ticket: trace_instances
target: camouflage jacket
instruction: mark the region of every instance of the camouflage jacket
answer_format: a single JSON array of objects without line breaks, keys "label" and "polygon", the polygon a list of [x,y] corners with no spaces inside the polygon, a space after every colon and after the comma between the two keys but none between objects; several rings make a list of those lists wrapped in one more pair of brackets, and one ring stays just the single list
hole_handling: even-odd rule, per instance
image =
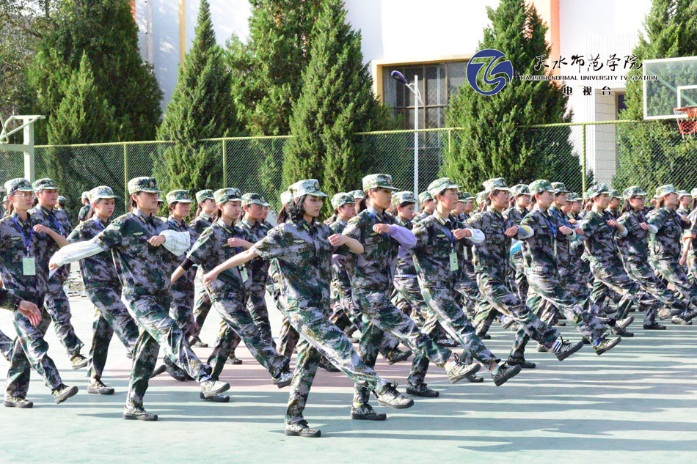
[{"label": "camouflage jacket", "polygon": [[651,211],[647,216],[647,223],[656,227],[657,231],[653,238],[653,242],[652,251],[656,258],[678,260],[681,255],[682,236],[684,229],[688,229],[691,225],[684,222],[676,211],[663,207]]},{"label": "camouflage jacket", "polygon": [[216,220],[214,217],[204,214],[202,211],[197,217],[190,222],[190,227],[195,231],[198,237],[203,231],[212,225]]},{"label": "camouflage jacket", "polygon": [[[416,268],[414,262],[414,249],[400,246],[398,251],[398,255],[395,272],[395,277],[416,278],[417,274]],[[413,231],[414,225],[411,220],[405,220],[395,217],[396,224]]]},{"label": "camouflage jacket", "polygon": [[430,215],[430,214],[423,211],[422,211],[413,218],[412,221],[415,224],[421,221]]},{"label": "camouflage jacket", "polygon": [[21,301],[23,299],[15,295],[10,291],[4,288],[0,288],[0,307],[13,311],[18,305]]},{"label": "camouflage jacket", "polygon": [[[45,208],[38,205],[28,211],[34,219],[36,224],[41,224],[50,228],[61,235],[67,238],[72,231],[72,225],[67,215],[64,210],[53,209],[49,211]],[[46,234],[42,233],[38,235],[44,235],[47,239],[40,242],[41,246],[45,246],[47,248],[44,254],[44,260],[40,262],[37,261],[37,265],[48,270],[48,262],[53,254],[60,248],[53,239]],[[64,266],[58,270],[53,278],[62,284],[68,278],[70,271],[69,266]]]},{"label": "camouflage jacket", "polygon": [[463,242],[468,239],[457,240],[454,236],[452,231],[457,229],[472,228],[461,223],[454,214],[445,219],[437,210],[434,213],[414,226],[414,234],[416,238],[416,244],[414,248],[414,263],[418,276],[420,287],[444,287],[453,288],[463,270],[458,263],[458,270],[451,270],[450,257],[452,252],[458,256],[462,254]]},{"label": "camouflage jacket", "polygon": [[146,217],[139,209],[134,210],[113,220],[109,226],[92,240],[96,244],[104,250],[111,250],[114,256],[122,285],[124,294],[129,297],[140,295],[157,295],[169,292],[171,273],[168,266],[162,264],[170,262],[172,254],[163,246],[154,247],[148,243],[148,239],[158,235],[167,228],[166,224],[159,218],[155,216]]},{"label": "camouflage jacket", "polygon": [[[503,212],[503,216],[507,219],[508,222],[513,225],[520,225],[522,220],[529,212],[526,208],[520,209],[516,205]],[[512,261],[518,266],[523,266],[522,252],[522,248],[521,251],[516,252],[512,257]]]},{"label": "camouflage jacket", "polygon": [[[171,230],[177,232],[188,232],[190,237],[190,241],[191,247],[196,242],[198,235],[194,229],[184,221],[178,222],[171,216],[165,221],[165,230]],[[195,268],[191,268],[172,286],[173,290],[179,290],[183,291],[187,289],[193,289],[195,285],[194,280],[195,280],[196,270]],[[186,253],[179,256],[175,256],[171,253],[167,253],[170,275],[184,260],[186,256]]]},{"label": "camouflage jacket", "polygon": [[[204,272],[208,272],[221,263],[241,252],[242,248],[229,246],[227,242],[229,238],[241,238],[245,240],[249,239],[245,231],[234,225],[228,226],[222,219],[218,219],[213,225],[203,231],[187,254],[187,258],[192,262],[202,267]],[[234,267],[221,272],[218,277],[207,289],[213,301],[217,301],[228,296],[244,294],[251,284],[251,280],[248,275],[247,281],[243,281],[240,267]]]},{"label": "camouflage jacket", "polygon": [[[341,289],[350,290],[351,282],[350,284],[350,279],[346,270],[346,256],[342,254],[334,254],[332,257],[332,285]],[[328,226],[332,229],[332,234],[342,234],[347,224],[347,222],[338,219]]]},{"label": "camouflage jacket", "polygon": [[570,267],[572,255],[571,250],[571,243],[578,240],[575,233],[566,235],[558,230],[563,226],[573,228],[569,222],[565,213],[554,205],[552,205],[547,212],[548,217],[555,221],[556,241],[556,251],[557,267],[566,269]]},{"label": "camouflage jacket", "polygon": [[[6,216],[0,220],[0,275],[5,288],[26,298],[27,294],[43,296],[48,291],[48,267],[39,266],[39,262],[47,262],[49,258],[44,255],[48,251],[48,246],[42,242],[49,240],[53,242],[45,233],[40,234],[33,232],[32,227],[38,223],[30,213],[27,222],[22,221],[15,212],[11,216]],[[23,262],[24,257],[35,257],[35,266],[36,276],[25,276]],[[28,242],[28,252],[24,243]]]},{"label": "camouflage jacket", "polygon": [[[253,243],[255,243],[264,238],[265,238],[270,229],[268,227],[265,223],[259,222],[252,223],[246,219],[242,219],[237,225],[244,231],[249,238],[247,240]],[[246,264],[247,271],[252,279],[254,283],[266,283],[268,276],[268,263],[264,260],[257,258]]]},{"label": "camouflage jacket", "polygon": [[689,216],[691,212],[689,208],[685,208],[679,207],[676,211],[677,214],[681,216]]},{"label": "camouflage jacket", "polygon": [[[86,287],[109,287],[117,289],[117,293],[120,293],[121,285],[116,267],[112,255],[108,250],[80,261],[80,265],[83,282]],[[68,242],[73,243],[90,240],[95,237],[108,226],[110,222],[103,222],[95,216],[92,220],[88,220],[80,223],[72,232],[68,237]]]},{"label": "camouflage jacket", "polygon": [[614,210],[609,208],[606,210],[612,219],[613,219],[617,220],[620,216],[620,210],[618,209]]},{"label": "camouflage jacket", "polygon": [[501,282],[505,282],[505,276],[509,261],[509,254],[513,239],[504,235],[505,231],[509,228],[516,225],[510,219],[506,219],[502,213],[491,207],[489,207],[486,211],[475,214],[472,218],[467,221],[467,224],[483,233],[485,237],[484,242],[474,245],[474,258],[475,270],[477,274],[483,274],[494,277]]},{"label": "camouflage jacket", "polygon": [[[560,227],[567,224],[559,221],[558,217],[554,216],[548,212],[536,207],[522,220],[521,225],[529,227],[533,230],[533,235],[523,240],[522,249],[525,268],[535,272],[553,276],[557,274],[559,269],[559,251],[560,235],[564,235],[559,230]],[[568,237],[564,236],[567,247],[566,251],[568,259]],[[570,235],[575,237],[575,232]]]},{"label": "camouflage jacket", "polygon": [[90,205],[83,205],[79,211],[78,214],[78,221],[83,222],[81,221],[85,221],[90,208]]},{"label": "camouflage jacket", "polygon": [[[348,222],[343,234],[359,241],[364,247],[364,252],[358,255],[354,254],[347,255],[346,265],[353,289],[360,289],[366,291],[373,291],[386,292],[391,289],[398,251],[401,244],[407,247],[413,247],[415,240],[413,233],[407,229],[397,225],[393,216],[385,212],[379,213],[370,206]],[[379,234],[373,231],[373,226],[377,224],[390,224],[391,233]]]},{"label": "camouflage jacket", "polygon": [[[585,250],[583,241],[579,236],[578,239],[571,242],[570,245],[570,251],[572,260],[580,259],[584,253]],[[570,212],[566,215],[569,222],[574,228],[578,228],[581,220],[581,217]]]},{"label": "camouflage jacket", "polygon": [[696,237],[691,240],[691,246],[690,251],[693,255],[697,253],[697,209],[693,210],[687,218],[691,221],[690,234]]},{"label": "camouflage jacket", "polygon": [[648,246],[650,231],[642,229],[640,223],[647,223],[646,214],[642,211],[637,211],[631,210],[624,213],[617,221],[627,229],[627,235],[617,240],[623,259],[628,261],[637,263],[646,262],[649,257],[649,248]]},{"label": "camouflage jacket", "polygon": [[327,312],[330,305],[330,287],[328,278],[331,274],[331,255],[339,250],[331,245],[328,239],[333,233],[329,226],[318,222],[310,224],[302,220],[295,222],[286,222],[270,230],[266,237],[256,244],[256,252],[263,260],[274,260],[278,275],[280,291],[287,310],[295,310],[314,307]]},{"label": "camouflage jacket", "polygon": [[[608,225],[607,221],[612,219],[609,213],[592,210],[587,212],[579,224],[583,232],[579,238],[584,241],[586,254],[590,263],[605,266],[623,267],[619,254],[619,251],[614,238],[616,234],[615,229]],[[620,234],[616,235],[620,238]]]}]

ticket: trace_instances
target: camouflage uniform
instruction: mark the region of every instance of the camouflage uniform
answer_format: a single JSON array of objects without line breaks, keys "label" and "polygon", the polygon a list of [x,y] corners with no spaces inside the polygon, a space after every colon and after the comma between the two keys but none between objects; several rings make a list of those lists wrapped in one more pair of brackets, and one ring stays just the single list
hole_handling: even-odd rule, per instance
[{"label": "camouflage uniform", "polygon": [[10,356],[11,358],[12,347],[14,343],[13,340],[1,331],[0,332],[0,352],[9,362]]},{"label": "camouflage uniform", "polygon": [[[29,386],[31,368],[33,368],[44,378],[46,386],[52,390],[57,389],[62,383],[60,375],[53,361],[48,355],[48,343],[43,339],[51,320],[44,306],[44,298],[47,291],[48,268],[38,265],[48,259],[43,255],[49,249],[43,242],[48,240],[47,234],[33,233],[32,228],[38,223],[34,217],[29,214],[27,221],[22,221],[16,212],[0,220],[0,274],[5,289],[18,297],[34,303],[40,308],[42,319],[38,327],[32,326],[28,319],[18,311],[13,312],[13,324],[18,335],[11,351],[10,366],[7,377],[6,397],[26,398]],[[13,179],[4,184],[10,194],[15,190],[33,191],[28,181]],[[35,258],[35,275],[24,275],[23,258]],[[4,299],[12,298],[6,294]]]},{"label": "camouflage uniform", "polygon": [[[289,360],[277,353],[275,348],[260,333],[244,304],[251,283],[249,278],[243,281],[243,276],[238,268],[231,268],[221,273],[218,277],[206,290],[210,297],[214,308],[218,311],[226,325],[233,330],[243,339],[251,354],[276,379],[287,367]],[[240,247],[231,247],[227,243],[230,238],[247,238],[246,233],[235,225],[228,226],[222,219],[218,219],[214,224],[203,232],[187,256],[187,260],[200,266],[206,272],[240,252]],[[208,361],[212,369],[211,377],[217,380],[231,352],[231,336],[219,338]],[[241,198],[238,189],[221,189],[216,192],[216,203],[220,204]]]},{"label": "camouflage uniform", "polygon": [[[658,230],[653,238],[652,254],[656,271],[682,295],[685,300],[693,305],[697,305],[697,286],[691,284],[683,267],[678,264],[681,254],[681,242],[683,231],[690,228],[691,224],[684,222],[676,212],[666,207],[662,207],[651,211],[647,216],[647,223]],[[659,194],[668,192],[670,185],[657,188]]]},{"label": "camouflage uniform", "polygon": [[[81,273],[87,296],[97,309],[93,325],[93,335],[88,368],[88,376],[93,379],[100,380],[106,361],[110,342],[115,331],[128,352],[132,352],[139,335],[138,327],[121,300],[121,285],[111,252],[106,251],[80,261]],[[72,232],[68,238],[69,243],[74,243],[89,240],[95,237],[109,225],[110,221],[102,222],[96,215],[94,219],[82,222]]]},{"label": "camouflage uniform", "polygon": [[[311,224],[302,220],[295,222],[288,222],[275,227],[256,246],[256,253],[264,260],[275,260],[278,270],[281,310],[301,336],[285,421],[289,423],[304,421],[303,412],[321,357],[325,356],[357,385],[365,386],[369,391],[386,383],[359,356],[344,333],[329,321],[330,303],[330,288],[327,276],[331,275],[331,256],[334,251],[327,238],[333,233],[327,225],[315,222]],[[315,195],[321,194],[317,189]]]},{"label": "camouflage uniform", "polygon": [[[83,343],[77,336],[71,322],[71,310],[68,298],[64,290],[63,286],[69,275],[70,271],[69,266],[58,270],[48,282],[48,287],[44,304],[54,324],[54,328],[57,336],[71,357],[80,354]],[[36,222],[50,228],[66,238],[72,230],[72,226],[64,211],[55,209],[50,210],[38,205],[29,211]],[[36,262],[38,266],[48,269],[48,260],[60,248],[53,240],[48,238],[39,242],[41,246],[46,247],[42,260]],[[58,187],[49,179],[40,179],[34,183],[35,189],[48,188],[54,189]]]},{"label": "camouflage uniform", "polygon": [[[352,254],[347,257],[346,265],[351,281],[353,297],[364,319],[364,328],[361,338],[359,351],[368,366],[375,366],[378,348],[386,331],[398,338],[415,353],[408,381],[413,385],[420,383],[418,379],[426,374],[422,371],[425,357],[440,366],[444,366],[451,354],[450,350],[440,347],[427,335],[419,331],[414,321],[397,309],[390,300],[394,270],[399,247],[411,248],[416,240],[412,232],[397,225],[393,216],[385,212],[381,213],[370,206],[350,220],[343,234],[359,241],[364,247],[364,252],[359,255]],[[386,175],[374,175],[364,178],[364,190],[380,187],[394,190],[391,177]],[[366,388],[357,388],[354,403],[366,403],[369,392]],[[378,234],[373,231],[373,225],[384,224],[390,225],[391,232],[387,234]]]},{"label": "camouflage uniform", "polygon": [[79,211],[78,216],[78,221],[82,222],[86,220],[88,214],[90,209],[90,205],[83,205]]},{"label": "camouflage uniform", "polygon": [[[203,289],[199,294],[195,302],[193,312],[194,319],[196,323],[196,331],[195,336],[199,337],[203,325],[211,308],[211,302],[209,294]],[[191,228],[196,232],[197,237],[200,237],[204,230],[211,226],[215,222],[214,218],[203,213],[200,213],[190,224]],[[203,287],[202,274],[198,273],[197,280],[201,287]]]},{"label": "camouflage uniform", "polygon": [[[688,276],[692,285],[697,284],[697,238],[689,240],[689,249],[687,259]],[[697,209],[692,211],[688,217],[691,222],[690,235],[697,237]]]},{"label": "camouflage uniform", "polygon": [[[525,274],[524,264],[521,247],[521,250],[513,254],[510,261],[514,270],[513,273],[514,288],[520,300],[523,301],[527,298],[528,284]],[[503,215],[510,225],[519,225],[524,217],[528,214],[528,210],[524,208],[521,209],[516,205],[506,210]]]}]

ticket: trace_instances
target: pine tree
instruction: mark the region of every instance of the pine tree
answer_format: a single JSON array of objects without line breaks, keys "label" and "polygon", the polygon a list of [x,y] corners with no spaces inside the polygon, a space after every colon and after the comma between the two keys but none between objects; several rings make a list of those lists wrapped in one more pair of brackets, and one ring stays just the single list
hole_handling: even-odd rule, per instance
[{"label": "pine tree", "polygon": [[325,193],[331,194],[360,185],[363,155],[355,132],[370,131],[380,112],[380,106],[372,94],[372,79],[362,58],[360,33],[353,31],[346,21],[346,12],[342,0],[327,0],[316,22],[316,34],[313,39],[309,63],[302,75],[302,92],[293,109],[290,125],[292,138],[284,145],[283,184],[288,185],[300,179],[315,178],[319,180]]},{"label": "pine tree", "polygon": [[[28,71],[30,86],[35,96],[36,103],[32,110],[48,115],[49,119],[54,115],[64,95],[60,92],[48,91],[46,86],[55,78],[51,75],[57,62],[73,70],[79,69],[83,53],[87,54],[94,76],[96,86],[101,90],[114,110],[114,116],[123,127],[112,141],[129,140],[150,140],[154,137],[161,115],[160,103],[162,94],[151,66],[145,63],[139,53],[137,30],[129,2],[124,0],[64,0],[53,15],[52,28],[45,33],[40,42],[35,60]],[[94,140],[81,140],[81,142],[94,142]]]},{"label": "pine tree", "polygon": [[[580,189],[580,168],[578,158],[572,155],[572,148],[568,142],[568,127],[555,131],[553,140],[549,139],[550,133],[544,134],[524,127],[533,124],[567,122],[565,116],[567,99],[559,86],[548,81],[524,81],[513,78],[498,94],[486,96],[476,93],[467,82],[458,89],[458,94],[452,98],[446,111],[446,124],[450,127],[462,127],[463,131],[454,132],[450,151],[445,154],[442,172],[470,191],[480,191],[482,182],[492,177],[504,177],[511,185],[521,182],[529,182],[539,177],[547,177],[551,180],[565,180],[574,189]],[[524,0],[501,0],[497,9],[487,8],[491,25],[484,30],[484,37],[478,48],[499,50],[505,54],[505,59],[511,61],[516,75],[541,75],[545,70],[535,71],[534,66],[536,56],[549,56],[550,49],[545,40],[546,28],[533,6]],[[549,168],[555,159],[557,166],[571,166],[579,185],[576,185]]]},{"label": "pine tree", "polygon": [[167,107],[163,122],[158,131],[158,139],[172,141],[175,143],[163,153],[164,175],[160,182],[165,189],[181,188],[194,191],[206,188],[222,187],[222,178],[214,176],[220,171],[214,151],[206,144],[197,144],[198,139],[230,136],[239,133],[238,123],[230,91],[230,76],[225,70],[221,49],[217,44],[211,20],[210,8],[208,0],[201,0],[194,41],[191,50],[187,53],[184,64],[179,69],[178,81],[171,100]]},{"label": "pine tree", "polygon": [[[691,140],[683,141],[678,132],[675,122],[671,120],[637,124],[624,124],[617,127],[618,149],[617,153],[619,169],[613,183],[614,188],[622,189],[632,185],[640,185],[649,190],[666,183],[675,183],[677,187],[691,189],[694,185],[685,185],[685,174],[691,172],[690,168],[693,164],[694,153],[697,148],[697,141]],[[697,55],[697,3],[691,0],[654,0],[644,23],[644,32],[633,52],[637,57],[639,62],[649,59],[669,58]],[[626,84],[625,102],[627,107],[620,115],[622,119],[639,120],[643,118],[643,83],[638,80],[628,80]],[[670,113],[674,104],[674,95],[661,95],[666,103],[661,111]],[[636,69],[629,72],[630,77],[642,75],[642,70]],[[668,80],[676,76],[662,76]],[[694,79],[694,68],[691,75]]]}]

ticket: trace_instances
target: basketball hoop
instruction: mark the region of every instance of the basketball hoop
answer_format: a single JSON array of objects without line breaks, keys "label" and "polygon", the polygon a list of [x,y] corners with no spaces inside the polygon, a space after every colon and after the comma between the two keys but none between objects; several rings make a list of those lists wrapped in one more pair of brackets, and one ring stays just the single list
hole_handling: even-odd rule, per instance
[{"label": "basketball hoop", "polygon": [[694,136],[697,132],[697,106],[691,106],[687,107],[682,107],[673,109],[676,116],[679,130],[683,138]]}]

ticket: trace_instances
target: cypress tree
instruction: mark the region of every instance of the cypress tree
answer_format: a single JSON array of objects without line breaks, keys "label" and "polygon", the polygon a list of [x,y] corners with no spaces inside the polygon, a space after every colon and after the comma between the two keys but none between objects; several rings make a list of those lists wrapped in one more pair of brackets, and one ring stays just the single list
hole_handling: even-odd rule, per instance
[{"label": "cypress tree", "polygon": [[165,150],[162,158],[164,163],[161,182],[164,189],[182,188],[194,191],[206,188],[222,187],[222,177],[216,174],[220,172],[220,162],[210,144],[196,142],[200,139],[229,136],[238,134],[238,123],[230,91],[230,75],[225,69],[221,49],[217,44],[211,20],[209,0],[201,0],[194,40],[191,50],[187,53],[183,66],[179,67],[178,81],[171,100],[166,109],[163,122],[158,131],[158,139],[174,141],[174,145]]},{"label": "cypress tree", "polygon": [[[489,178],[504,177],[511,185],[520,182],[528,182],[538,177],[546,177],[552,180],[563,180],[573,189],[580,189],[580,170],[578,158],[572,155],[572,148],[568,141],[569,128],[543,132],[530,130],[526,125],[565,122],[567,98],[559,86],[549,81],[522,81],[514,78],[499,92],[492,96],[479,95],[466,83],[460,87],[446,110],[446,124],[450,127],[462,127],[463,131],[454,132],[450,151],[445,153],[442,173],[452,178],[469,191],[480,191],[482,182]],[[538,15],[535,8],[524,0],[501,0],[497,9],[487,8],[491,25],[484,30],[484,37],[478,48],[499,50],[505,54],[505,59],[511,61],[516,75],[543,75],[544,69],[534,70],[536,56],[549,56],[550,49],[545,39],[546,27]],[[549,167],[570,166],[578,185]]]}]

